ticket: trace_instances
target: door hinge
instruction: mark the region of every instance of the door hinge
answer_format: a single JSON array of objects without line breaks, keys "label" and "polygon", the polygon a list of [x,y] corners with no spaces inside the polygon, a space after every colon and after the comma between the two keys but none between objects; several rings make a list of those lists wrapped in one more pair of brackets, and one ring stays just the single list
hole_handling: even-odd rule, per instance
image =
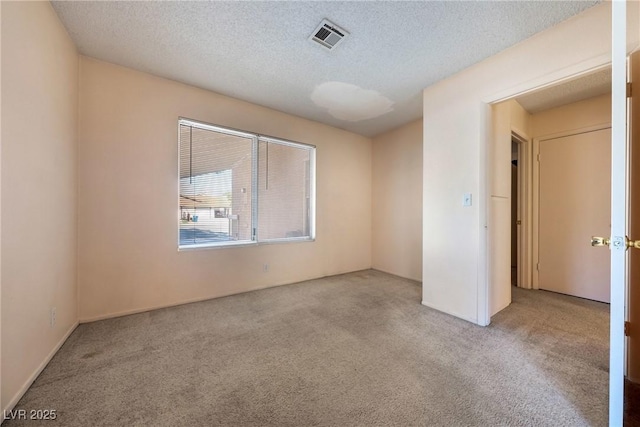
[{"label": "door hinge", "polygon": [[538,262],[536,265],[536,270],[539,271],[540,269],[540,265]]},{"label": "door hinge", "polygon": [[537,154],[537,161],[540,162],[540,154]]},{"label": "door hinge", "polygon": [[629,81],[626,85],[626,94],[627,98],[633,97],[632,96],[632,83],[630,82]]},{"label": "door hinge", "polygon": [[630,336],[630,322],[626,321],[624,323],[624,335],[626,336]]}]

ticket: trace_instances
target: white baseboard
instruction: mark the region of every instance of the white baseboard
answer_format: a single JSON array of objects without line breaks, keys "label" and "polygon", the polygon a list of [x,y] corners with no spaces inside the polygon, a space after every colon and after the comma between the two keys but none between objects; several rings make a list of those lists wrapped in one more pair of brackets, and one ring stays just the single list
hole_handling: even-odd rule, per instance
[{"label": "white baseboard", "polygon": [[478,320],[475,318],[471,318],[449,310],[445,310],[439,307],[432,305],[428,303],[423,300],[421,304],[425,306],[455,317],[459,318],[472,323],[478,325]]},{"label": "white baseboard", "polygon": [[511,301],[509,301],[509,302],[505,304],[501,307],[498,308],[495,312],[496,313],[491,314],[491,317],[493,317],[493,316],[506,308],[511,305]]},{"label": "white baseboard", "polygon": [[79,323],[81,324],[104,320],[147,312],[156,310],[205,301],[212,299],[222,298],[240,293],[249,292],[255,290],[260,290],[261,288],[256,289],[252,289],[245,291],[229,293],[225,293],[213,296],[207,296],[183,300],[173,303],[159,304],[136,309],[125,310],[111,313],[94,316],[82,317],[79,319]]},{"label": "white baseboard", "polygon": [[421,278],[410,277],[396,272],[388,271],[388,270],[377,267],[373,267],[370,269],[377,271],[396,276],[402,278],[422,283],[422,282]]},{"label": "white baseboard", "polygon": [[280,283],[272,284],[267,284],[240,290],[235,290],[230,292],[217,294],[172,302],[159,304],[135,309],[126,310],[104,314],[94,316],[80,317],[79,322],[80,324],[137,314],[167,308],[216,299],[261,290],[319,279],[334,276],[368,270],[373,267],[362,268],[362,269],[337,272],[322,276],[305,278],[297,280],[291,280]]},{"label": "white baseboard", "polygon": [[[70,328],[42,362],[22,386],[20,389],[9,402],[6,408],[3,408],[4,414],[12,410],[31,386],[36,379],[48,364],[61,347],[66,341],[71,334],[77,327],[80,323],[76,321]],[[0,417],[0,424],[4,421],[4,417]]]},{"label": "white baseboard", "polygon": [[[146,307],[115,312],[94,316],[82,317],[78,321],[81,324],[104,320],[142,313],[148,312],[161,309],[174,307],[221,298],[237,295],[245,293],[267,289],[280,286],[284,286],[295,283],[298,283],[298,280],[293,282],[287,282],[274,285],[266,285],[235,291],[194,298],[167,303],[163,303]],[[312,280],[314,279],[306,279],[300,281]]]}]

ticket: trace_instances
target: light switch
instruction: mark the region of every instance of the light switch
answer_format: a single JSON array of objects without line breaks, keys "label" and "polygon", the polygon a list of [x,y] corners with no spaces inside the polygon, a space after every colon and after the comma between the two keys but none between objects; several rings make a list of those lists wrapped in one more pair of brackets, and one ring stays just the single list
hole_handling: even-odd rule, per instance
[{"label": "light switch", "polygon": [[468,207],[468,206],[472,206],[472,194],[470,193],[465,193],[463,196],[463,206]]}]

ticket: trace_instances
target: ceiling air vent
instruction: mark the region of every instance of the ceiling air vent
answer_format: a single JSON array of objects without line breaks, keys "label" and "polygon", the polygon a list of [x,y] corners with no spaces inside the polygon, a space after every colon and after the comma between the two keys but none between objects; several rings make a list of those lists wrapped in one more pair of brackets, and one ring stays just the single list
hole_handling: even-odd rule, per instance
[{"label": "ceiling air vent", "polygon": [[312,34],[309,39],[317,43],[330,50],[334,49],[349,33],[326,19],[324,19]]}]

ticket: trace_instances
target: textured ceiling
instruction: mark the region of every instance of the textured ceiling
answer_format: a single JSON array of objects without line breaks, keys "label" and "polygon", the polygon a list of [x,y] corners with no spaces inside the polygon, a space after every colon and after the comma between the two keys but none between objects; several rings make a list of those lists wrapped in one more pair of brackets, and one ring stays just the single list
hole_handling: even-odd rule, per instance
[{"label": "textured ceiling", "polygon": [[600,71],[590,74],[538,91],[516,98],[522,107],[526,109],[529,113],[534,114],[542,111],[587,99],[593,97],[606,94],[611,92],[611,68],[607,68]]},{"label": "textured ceiling", "polygon": [[[82,54],[196,86],[369,136],[373,136],[420,117],[422,108],[421,91],[426,87],[568,18],[598,3],[598,1],[516,1],[342,2],[338,1],[260,2],[114,2],[56,2],[53,6]],[[331,52],[307,39],[324,17],[351,33]],[[342,96],[341,87],[349,90],[350,96]]]}]

